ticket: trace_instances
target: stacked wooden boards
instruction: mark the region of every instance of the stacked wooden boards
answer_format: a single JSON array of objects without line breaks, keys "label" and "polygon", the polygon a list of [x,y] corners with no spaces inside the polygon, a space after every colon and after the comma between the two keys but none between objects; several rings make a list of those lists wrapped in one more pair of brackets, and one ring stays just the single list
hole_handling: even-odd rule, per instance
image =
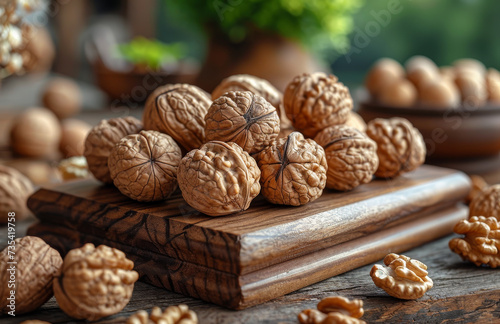
[{"label": "stacked wooden boards", "polygon": [[147,204],[135,202],[123,196],[114,188],[89,180],[67,183],[51,189],[40,189],[29,198],[28,205],[40,221],[29,230],[28,234],[40,236],[63,253],[86,242],[108,245],[122,249],[134,262],[142,280],[167,289],[235,309],[239,309],[258,304],[327,278],[378,260],[390,252],[401,252],[450,233],[453,226],[458,220],[467,216],[467,208],[459,203],[471,188],[467,175],[456,171],[423,165],[416,171],[392,180],[376,180],[351,192],[343,193],[327,191],[315,202],[299,207],[275,206],[258,197],[249,210],[234,215],[213,218],[199,213],[187,205],[178,191],[165,202]]}]

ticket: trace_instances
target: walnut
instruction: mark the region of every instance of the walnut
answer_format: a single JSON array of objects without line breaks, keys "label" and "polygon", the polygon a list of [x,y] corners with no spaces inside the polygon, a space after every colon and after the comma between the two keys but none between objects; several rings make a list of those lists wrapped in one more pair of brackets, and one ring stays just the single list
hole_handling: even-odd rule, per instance
[{"label": "walnut", "polygon": [[348,126],[354,127],[362,132],[366,132],[367,125],[366,123],[360,115],[355,112],[351,111],[350,112],[346,121],[344,124]]},{"label": "walnut", "polygon": [[321,130],[329,126],[345,123],[353,106],[353,102],[350,94],[348,88],[338,81],[337,77],[319,72],[311,74],[303,74],[294,78],[292,82],[287,86],[283,100],[286,113],[295,128],[307,137],[313,137]]},{"label": "walnut", "polygon": [[358,319],[363,316],[364,312],[363,307],[363,302],[357,299],[349,300],[348,298],[337,296],[324,298],[317,305],[318,310],[310,309],[302,311],[298,316],[299,322],[305,324],[336,324],[334,323],[343,324],[361,324],[366,322]]},{"label": "walnut", "polygon": [[233,142],[226,143],[214,140],[203,145],[199,149],[190,151],[181,161],[177,177],[182,194],[188,204],[201,212],[211,216],[220,216],[242,211],[248,209],[251,202],[260,192],[260,171],[254,159]]},{"label": "walnut", "polygon": [[61,127],[58,119],[52,112],[44,108],[30,108],[21,114],[14,120],[11,131],[11,136],[10,140],[12,148],[17,154],[29,157],[44,157],[51,156],[58,151],[61,135]]},{"label": "walnut", "polygon": [[403,68],[400,63],[392,59],[388,58],[382,58],[376,62],[370,69],[365,79],[365,85],[367,89],[372,97],[377,98],[380,93],[382,89],[404,78],[405,72]]},{"label": "walnut", "polygon": [[403,255],[398,255],[390,252],[384,259],[384,263],[387,267],[376,264],[371,269],[370,275],[376,286],[383,289],[391,296],[401,299],[417,299],[423,296],[427,291],[433,287],[433,281],[428,277],[427,266],[421,262]]},{"label": "walnut", "polygon": [[155,130],[169,135],[187,151],[200,147],[205,141],[205,115],[212,102],[208,93],[195,86],[186,84],[174,84],[157,88],[148,98],[146,102],[143,117],[144,128],[147,130]]},{"label": "walnut", "polygon": [[458,73],[455,79],[456,84],[461,93],[462,101],[466,104],[472,105],[474,107],[478,107],[483,106],[486,102],[488,98],[488,93],[486,84],[483,76],[477,76],[473,74],[466,72],[461,72],[463,73]]},{"label": "walnut", "polygon": [[128,318],[126,324],[198,324],[198,318],[195,312],[188,309],[190,308],[186,305],[181,304],[176,306],[169,306],[162,312],[159,307],[154,307],[150,316],[146,311],[142,310],[135,313]]},{"label": "walnut", "polygon": [[18,221],[26,217],[29,213],[26,205],[26,201],[33,191],[33,186],[29,179],[13,168],[0,165],[0,224],[6,223],[9,217],[9,213],[15,213],[16,220]]},{"label": "walnut", "polygon": [[81,109],[82,98],[77,84],[70,79],[56,78],[51,80],[45,88],[42,95],[42,101],[44,106],[50,110],[60,119],[68,118],[77,114]]},{"label": "walnut", "polygon": [[331,126],[318,133],[314,139],[325,151],[328,166],[326,187],[332,189],[344,191],[351,190],[362,184],[367,183],[371,181],[379,163],[377,155],[377,144],[366,135],[355,128],[344,125]]},{"label": "walnut", "polygon": [[495,104],[499,104],[500,102],[500,73],[497,69],[490,68],[487,72],[485,80],[486,80],[486,84],[488,93],[488,97],[489,101]]},{"label": "walnut", "polygon": [[382,104],[401,108],[412,107],[416,103],[417,99],[417,90],[415,86],[409,81],[405,79],[402,79],[397,81],[382,88],[378,96],[378,99]]},{"label": "walnut", "polygon": [[58,170],[63,180],[70,180],[74,179],[85,178],[89,176],[88,170],[88,166],[85,157],[81,156],[75,156],[77,157],[72,157],[61,161],[58,166]]},{"label": "walnut", "polygon": [[177,183],[176,176],[178,167],[182,157],[181,150],[175,141],[168,135],[155,131],[142,131],[138,134],[129,135],[121,139],[110,152],[108,163],[111,177],[115,186],[119,189],[121,193],[130,198],[139,201],[147,202],[163,200],[167,198],[174,192],[177,187]]},{"label": "walnut", "polygon": [[115,145],[117,143],[125,136],[138,133],[142,128],[142,124],[138,119],[128,116],[130,117],[119,118],[115,118],[107,120],[103,120],[88,133],[85,143],[84,156],[86,157],[89,169],[95,178],[105,183],[111,183],[113,182],[111,178],[108,166],[108,159],[110,152]]},{"label": "walnut", "polygon": [[[15,239],[15,254],[9,254],[10,246],[4,249],[0,254],[0,277],[2,284],[0,288],[0,308],[2,313],[7,313],[12,310],[9,306],[14,303],[7,298],[11,298],[11,291],[15,291],[15,314],[20,314],[30,312],[38,308],[51,298],[53,294],[52,285],[55,276],[60,269],[63,262],[59,252],[52,248],[41,239],[37,237],[29,236]],[[15,273],[11,270],[13,266],[8,262],[18,262],[14,265]]]},{"label": "walnut", "polygon": [[61,309],[70,316],[76,319],[86,319],[92,321],[120,312],[130,300],[135,282],[138,280],[138,273],[132,270],[134,263],[125,257],[124,253],[119,250],[102,245],[96,248],[93,244],[87,243],[83,247],[69,251],[64,260],[62,267],[56,277],[53,284],[54,294]]},{"label": "walnut", "polygon": [[83,121],[75,119],[67,119],[61,122],[61,126],[62,134],[60,143],[59,148],[64,157],[82,156],[84,152],[85,138],[86,140],[87,135],[92,128],[89,124]]},{"label": "walnut", "polygon": [[212,93],[212,99],[215,100],[230,91],[249,91],[256,95],[263,97],[267,101],[276,108],[279,115],[279,108],[282,102],[283,95],[270,83],[266,80],[250,75],[242,74],[231,76],[221,81],[221,83],[216,87]]},{"label": "walnut", "polygon": [[437,79],[423,85],[419,90],[419,100],[421,105],[436,108],[440,108],[445,109],[458,107],[461,103],[460,92],[454,83],[444,79]]},{"label": "walnut", "polygon": [[326,184],[327,174],[327,164],[323,148],[311,139],[304,139],[303,135],[298,132],[293,132],[285,138],[278,139],[276,143],[259,153],[256,157],[258,164],[262,174],[261,178],[262,194],[270,203],[296,206],[303,205],[320,197]]},{"label": "walnut", "polygon": [[[486,181],[481,176],[477,175],[470,175],[469,177],[471,181],[472,186],[465,200],[467,202],[466,203],[470,204],[474,198],[478,196],[482,191],[487,189],[488,185]],[[475,214],[477,215],[481,215],[484,213],[478,213],[480,214]]]},{"label": "walnut", "polygon": [[463,220],[456,224],[453,231],[458,234],[465,234],[464,238],[454,238],[449,242],[449,246],[452,251],[460,255],[462,259],[472,261],[476,266],[487,265],[493,268],[500,266],[500,222],[494,217],[474,216],[467,220]]},{"label": "walnut", "polygon": [[223,95],[213,102],[206,115],[205,120],[206,124],[205,129],[206,137],[207,141],[219,140],[229,142],[234,142],[242,147],[246,151],[251,154],[256,153],[268,146],[276,139],[280,131],[280,120],[275,108],[261,96],[256,95],[249,91],[231,91]]},{"label": "walnut", "polygon": [[426,148],[422,136],[418,130],[412,126],[410,122],[403,118],[396,117],[389,119],[375,119],[369,122],[366,134],[377,143],[377,153],[379,160],[379,165],[377,170],[374,175],[381,178],[391,178],[416,169],[425,161]]},{"label": "walnut", "polygon": [[500,184],[497,184],[490,187],[486,188],[478,194],[476,196],[471,202],[469,208],[469,216],[484,216],[488,217],[492,216],[499,220],[500,220]]}]

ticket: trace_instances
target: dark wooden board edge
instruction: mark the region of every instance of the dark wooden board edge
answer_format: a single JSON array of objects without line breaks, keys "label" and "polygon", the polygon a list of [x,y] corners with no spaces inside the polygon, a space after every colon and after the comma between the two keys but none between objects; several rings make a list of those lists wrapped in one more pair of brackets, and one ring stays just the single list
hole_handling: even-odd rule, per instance
[{"label": "dark wooden board edge", "polygon": [[65,250],[80,246],[86,242],[109,245],[123,250],[136,264],[135,268],[141,275],[141,280],[163,288],[233,309],[242,309],[262,303],[322,280],[345,272],[378,260],[388,253],[392,252],[399,253],[451,233],[453,227],[459,220],[467,217],[468,209],[462,205],[457,205],[430,215],[372,234],[291,260],[240,276],[167,257],[114,242],[101,237],[77,233],[50,225],[35,225],[29,229],[28,234],[40,237],[56,248]]}]

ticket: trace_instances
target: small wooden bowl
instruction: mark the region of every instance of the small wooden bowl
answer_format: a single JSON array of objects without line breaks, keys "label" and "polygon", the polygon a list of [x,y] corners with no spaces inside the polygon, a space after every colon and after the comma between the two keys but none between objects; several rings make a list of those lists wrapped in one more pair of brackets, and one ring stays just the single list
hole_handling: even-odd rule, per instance
[{"label": "small wooden bowl", "polygon": [[376,118],[389,118],[397,116],[408,119],[422,134],[427,147],[427,157],[432,158],[471,158],[493,156],[500,153],[500,106],[490,104],[477,108],[469,108],[465,107],[442,109],[420,106],[408,108],[389,107],[378,103],[369,101],[360,103],[360,108],[358,112],[367,122]]}]

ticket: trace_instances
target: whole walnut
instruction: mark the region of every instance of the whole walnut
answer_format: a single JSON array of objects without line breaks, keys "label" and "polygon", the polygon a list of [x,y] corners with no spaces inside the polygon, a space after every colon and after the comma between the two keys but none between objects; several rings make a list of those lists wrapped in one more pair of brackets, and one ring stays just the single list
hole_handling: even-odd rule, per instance
[{"label": "whole walnut", "polygon": [[373,140],[377,143],[377,152],[379,163],[375,176],[382,178],[391,178],[416,169],[425,162],[426,148],[422,136],[418,130],[407,120],[403,118],[395,117],[390,119],[382,119],[378,118],[369,122],[366,133]]},{"label": "whole walnut", "polygon": [[76,319],[85,319],[92,321],[118,313],[127,305],[132,295],[134,284],[138,279],[138,273],[133,271],[134,263],[126,257],[122,251],[103,245],[96,247],[92,244],[87,242],[83,247],[69,251],[65,258],[62,266],[54,281],[53,288],[57,302],[62,310],[68,315]]},{"label": "whole walnut", "polygon": [[362,184],[367,183],[371,181],[379,163],[377,155],[377,144],[367,136],[355,128],[344,125],[339,125],[326,128],[313,139],[324,148],[328,167],[326,187],[332,189],[344,191],[351,190]]},{"label": "whole walnut", "polygon": [[318,72],[311,74],[303,74],[294,78],[292,82],[286,88],[283,101],[287,117],[291,120],[293,126],[305,136],[313,138],[317,133],[327,127],[345,123],[353,106],[353,102],[350,94],[348,88],[338,81],[337,77]]},{"label": "whole walnut", "polygon": [[205,141],[205,116],[209,107],[212,102],[208,93],[195,86],[186,84],[174,84],[157,88],[147,99],[143,116],[144,129],[149,130],[155,130],[169,135],[187,151],[200,147]]},{"label": "whole walnut", "polygon": [[93,128],[89,124],[83,121],[76,119],[67,119],[62,121],[61,125],[62,133],[61,140],[59,146],[59,148],[64,157],[82,156],[84,152],[85,140],[89,131]]},{"label": "whole walnut", "polygon": [[130,117],[116,118],[107,120],[103,120],[89,132],[85,141],[84,156],[86,157],[89,169],[95,178],[105,183],[111,183],[113,182],[111,178],[108,166],[108,157],[113,147],[124,137],[131,134],[135,134],[142,130],[142,123],[136,118],[129,116]]},{"label": "whole walnut", "polygon": [[216,141],[234,142],[240,146],[246,151],[251,154],[258,152],[271,144],[277,137],[280,131],[280,120],[275,108],[261,96],[256,95],[249,91],[231,91],[216,99],[210,107],[205,117],[206,126],[205,131],[207,141]]},{"label": "whole walnut", "polygon": [[82,98],[77,84],[73,80],[61,78],[57,78],[50,81],[44,90],[42,96],[42,102],[44,106],[50,110],[60,119],[68,118],[77,114],[81,109],[81,104]]},{"label": "whole walnut", "polygon": [[373,98],[377,98],[380,93],[382,89],[401,80],[405,78],[405,72],[403,68],[400,63],[390,58],[383,58],[376,61],[370,69],[365,79],[365,85],[370,94]]},{"label": "whole walnut", "polygon": [[13,168],[1,165],[0,166],[0,224],[4,224],[7,223],[10,213],[15,213],[15,217],[16,221],[20,220],[26,217],[29,213],[26,204],[28,197],[33,193],[33,186],[30,180],[22,174]]},{"label": "whole walnut", "polygon": [[[41,239],[37,237],[29,236],[15,239],[15,250],[10,250],[8,246],[0,254],[0,298],[0,306],[1,312],[5,314],[14,310],[16,315],[30,312],[41,306],[53,296],[52,284],[55,276],[60,269],[63,262],[59,252],[52,248]],[[9,254],[9,251],[14,251],[16,254]],[[9,262],[17,262],[15,265],[9,264]],[[13,296],[10,291],[16,291]],[[14,304],[14,309],[8,306]],[[14,297],[14,301],[11,301],[10,297]]]},{"label": "whole walnut", "polygon": [[349,114],[348,118],[344,124],[355,128],[362,132],[366,132],[367,125],[363,118],[358,114],[355,112],[351,111]]},{"label": "whole walnut", "polygon": [[61,134],[61,127],[59,121],[53,113],[49,109],[35,107],[27,110],[21,114],[14,120],[11,131],[11,138],[10,138],[12,149],[18,154],[29,157],[45,157],[54,155],[58,150]]},{"label": "whole walnut", "polygon": [[115,186],[119,189],[121,193],[134,200],[146,202],[163,200],[167,198],[174,192],[177,187],[177,182],[176,178],[178,166],[182,157],[181,150],[175,141],[168,135],[155,131],[142,131],[138,134],[129,135],[121,139],[110,152],[108,163],[111,177]]},{"label": "whole walnut", "polygon": [[213,141],[205,144],[198,149],[190,151],[181,161],[177,177],[182,194],[188,204],[199,211],[211,216],[221,216],[245,210],[249,207],[251,202],[260,192],[259,178],[261,173],[254,159],[238,145],[232,142],[227,143],[218,141]]},{"label": "whole walnut", "polygon": [[500,221],[500,183],[483,189],[482,191],[478,192],[471,202],[469,208],[469,217],[477,216],[494,217]]},{"label": "whole walnut", "polygon": [[477,76],[474,74],[463,72],[462,73],[458,73],[455,79],[455,83],[459,89],[463,102],[474,107],[479,107],[484,105],[487,101],[488,97],[488,93],[487,86],[485,80],[483,76]]},{"label": "whole walnut", "polygon": [[221,81],[221,83],[212,91],[212,99],[215,100],[230,91],[249,91],[256,95],[261,96],[277,109],[279,115],[279,108],[282,102],[283,95],[270,83],[266,80],[251,75],[243,74],[231,76]]},{"label": "whole walnut", "polygon": [[304,139],[303,135],[298,132],[293,132],[285,138],[280,138],[271,146],[259,153],[256,157],[257,162],[261,172],[261,183],[263,196],[270,202],[276,204],[299,206],[313,201],[321,196],[327,180],[327,162],[325,156],[325,152],[321,146],[311,139]]}]

